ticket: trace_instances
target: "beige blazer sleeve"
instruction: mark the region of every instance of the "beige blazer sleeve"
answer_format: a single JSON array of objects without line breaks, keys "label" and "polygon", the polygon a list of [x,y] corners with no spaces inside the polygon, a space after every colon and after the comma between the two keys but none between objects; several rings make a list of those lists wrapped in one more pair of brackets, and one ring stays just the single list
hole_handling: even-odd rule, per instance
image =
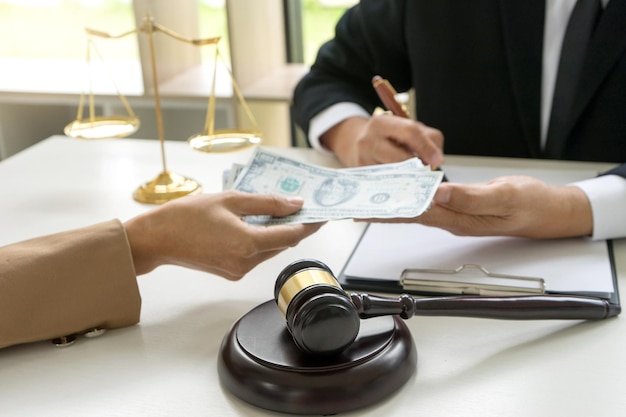
[{"label": "beige blazer sleeve", "polygon": [[93,328],[112,328],[130,325],[139,322],[141,301],[129,246],[123,226],[118,219],[80,229],[32,239],[0,248],[0,347],[28,342],[44,340],[81,332]]}]

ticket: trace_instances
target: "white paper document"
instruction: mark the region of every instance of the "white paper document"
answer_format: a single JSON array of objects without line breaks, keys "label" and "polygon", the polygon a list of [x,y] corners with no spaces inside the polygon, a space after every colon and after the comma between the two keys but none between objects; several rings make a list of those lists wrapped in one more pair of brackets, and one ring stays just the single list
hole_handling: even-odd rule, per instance
[{"label": "white paper document", "polygon": [[[545,292],[609,294],[615,292],[613,276],[607,241],[593,241],[585,237],[549,240],[502,237],[466,237],[456,236],[444,230],[415,224],[370,224],[343,271],[346,279],[386,280],[398,282],[404,269],[411,268],[454,269],[467,264],[478,264],[491,273],[540,278],[545,280]],[[473,279],[466,274],[461,274],[459,278]]]}]

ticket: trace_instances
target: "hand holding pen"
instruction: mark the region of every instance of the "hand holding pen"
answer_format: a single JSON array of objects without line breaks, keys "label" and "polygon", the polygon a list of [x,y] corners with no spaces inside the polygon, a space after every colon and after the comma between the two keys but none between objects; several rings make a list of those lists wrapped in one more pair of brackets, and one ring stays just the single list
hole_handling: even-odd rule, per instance
[{"label": "hand holding pen", "polygon": [[[389,81],[376,74],[372,79],[372,85],[386,109],[396,116],[409,119],[410,117],[403,104],[399,103],[396,99],[397,92],[389,82]],[[420,157],[420,153],[417,144],[413,141],[396,141],[399,146],[403,147],[408,151],[416,156]],[[443,161],[443,156],[441,155],[441,162],[437,161],[425,161],[435,168],[438,168]],[[436,144],[441,151],[443,144],[443,136],[437,131],[440,134],[432,137],[440,137],[441,143]],[[433,130],[433,129],[419,122],[416,122],[424,132],[428,129]],[[429,140],[430,138],[426,137],[428,135],[422,135],[425,136],[422,140]]]},{"label": "hand holding pen", "polygon": [[[352,167],[398,162],[403,161],[417,154],[424,163],[436,168],[443,164],[443,135],[441,131],[406,117],[356,115],[346,118],[329,129],[320,136],[320,144],[334,153],[345,166]],[[389,98],[387,105],[392,106],[395,101],[393,89],[388,83],[383,83],[383,96]],[[390,94],[384,93],[388,88],[392,89]]]},{"label": "hand holding pen", "polygon": [[397,93],[388,81],[377,75],[372,78],[372,84],[374,88],[386,109],[390,111],[393,114],[400,117],[409,118],[409,115],[404,106],[395,99]]}]

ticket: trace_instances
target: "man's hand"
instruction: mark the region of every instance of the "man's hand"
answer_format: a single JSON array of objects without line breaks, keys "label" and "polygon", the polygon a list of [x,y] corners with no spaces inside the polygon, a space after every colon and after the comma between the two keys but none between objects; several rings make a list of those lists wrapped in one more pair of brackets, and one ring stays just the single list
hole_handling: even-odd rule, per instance
[{"label": "man's hand", "polygon": [[520,176],[499,177],[487,183],[466,185],[442,182],[435,196],[433,205],[427,212],[416,218],[410,220],[394,219],[393,222],[413,222],[445,229],[457,235],[483,236],[492,235],[515,236],[533,238],[555,238],[592,235],[593,221],[591,207],[585,193],[576,186],[552,186],[532,177]]},{"label": "man's hand", "polygon": [[322,144],[334,152],[345,166],[351,167],[398,162],[417,156],[426,164],[436,168],[443,164],[443,135],[440,131],[410,119],[389,115],[382,115],[369,118],[355,117],[347,119],[324,133],[320,139]]}]

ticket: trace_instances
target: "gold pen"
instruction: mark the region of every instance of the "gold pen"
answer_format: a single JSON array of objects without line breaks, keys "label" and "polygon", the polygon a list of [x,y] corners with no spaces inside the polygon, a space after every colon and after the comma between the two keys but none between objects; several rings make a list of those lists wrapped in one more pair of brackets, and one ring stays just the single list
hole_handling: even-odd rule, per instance
[{"label": "gold pen", "polygon": [[[372,85],[386,109],[394,115],[405,118],[410,118],[405,106],[398,102],[395,97],[397,93],[393,86],[385,79],[378,75],[375,75],[372,79]],[[448,180],[444,173],[443,181],[447,182]],[[433,170],[440,171],[439,167]]]},{"label": "gold pen", "polygon": [[391,111],[394,115],[406,118],[410,117],[403,105],[396,100],[395,97],[397,93],[389,81],[376,74],[372,79],[372,84],[379,97],[387,110]]}]

